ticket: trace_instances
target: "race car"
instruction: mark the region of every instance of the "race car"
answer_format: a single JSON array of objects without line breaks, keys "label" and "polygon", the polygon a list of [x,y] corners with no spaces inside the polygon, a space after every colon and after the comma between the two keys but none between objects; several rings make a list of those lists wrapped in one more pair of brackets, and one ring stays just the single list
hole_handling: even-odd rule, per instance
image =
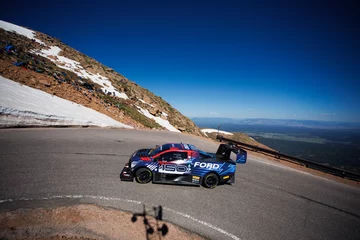
[{"label": "race car", "polygon": [[139,183],[143,184],[151,182],[156,183],[166,183],[188,185],[201,185],[207,188],[215,188],[218,184],[229,183],[234,183],[235,179],[236,163],[246,164],[247,156],[246,151],[234,145],[226,144],[220,144],[216,153],[210,153],[199,150],[194,145],[181,143],[168,143],[154,148],[139,149],[133,153],[120,174],[121,181],[133,181],[134,178]]}]

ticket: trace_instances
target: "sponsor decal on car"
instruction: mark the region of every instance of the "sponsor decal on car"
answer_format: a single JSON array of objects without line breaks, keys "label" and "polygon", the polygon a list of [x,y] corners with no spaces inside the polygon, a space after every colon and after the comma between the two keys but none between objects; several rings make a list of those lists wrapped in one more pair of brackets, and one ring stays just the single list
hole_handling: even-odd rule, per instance
[{"label": "sponsor decal on car", "polygon": [[199,176],[192,176],[192,183],[199,184],[200,178]]},{"label": "sponsor decal on car", "polygon": [[220,167],[220,165],[218,164],[213,163],[199,162],[195,162],[194,165],[194,167],[197,167],[209,169],[219,169]]}]

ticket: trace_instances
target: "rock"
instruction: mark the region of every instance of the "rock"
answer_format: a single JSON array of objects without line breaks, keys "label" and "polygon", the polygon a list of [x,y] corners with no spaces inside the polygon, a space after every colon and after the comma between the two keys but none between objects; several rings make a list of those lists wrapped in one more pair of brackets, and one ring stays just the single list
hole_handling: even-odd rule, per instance
[{"label": "rock", "polygon": [[[33,77],[31,78],[30,79],[32,83],[36,83],[36,78]],[[45,85],[46,84],[41,81],[43,80],[39,80],[39,84],[40,83]]]},{"label": "rock", "polygon": [[165,115],[161,114],[160,117],[165,120],[167,120],[167,117]]},{"label": "rock", "polygon": [[120,112],[118,116],[120,118],[124,118],[124,113],[122,112]]},{"label": "rock", "polygon": [[155,108],[149,110],[150,114],[155,115],[157,114],[159,110]]},{"label": "rock", "polygon": [[183,132],[187,130],[183,127],[178,127],[178,131],[179,129],[182,133]]},{"label": "rock", "polygon": [[144,94],[143,99],[145,102],[150,104],[151,103],[151,99],[146,95],[145,96]]},{"label": "rock", "polygon": [[109,72],[114,72],[114,70],[110,68],[107,68],[106,71]]}]

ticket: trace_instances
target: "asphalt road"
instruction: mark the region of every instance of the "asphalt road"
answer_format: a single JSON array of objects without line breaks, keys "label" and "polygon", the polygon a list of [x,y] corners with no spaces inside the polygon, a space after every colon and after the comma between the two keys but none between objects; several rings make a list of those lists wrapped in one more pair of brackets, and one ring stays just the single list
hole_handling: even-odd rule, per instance
[{"label": "asphalt road", "polygon": [[360,239],[360,189],[294,170],[263,159],[250,157],[247,164],[238,166],[235,184],[219,186],[213,190],[197,187],[151,184],[144,185],[119,181],[119,173],[131,154],[138,148],[153,146],[167,142],[189,142],[206,151],[216,151],[217,147],[216,143],[181,134],[158,131],[122,130],[104,129],[2,129],[0,133],[0,212],[21,207],[52,206],[82,203],[94,203],[131,211],[142,211],[142,203],[149,207],[163,205],[165,219],[178,225],[212,239]]}]

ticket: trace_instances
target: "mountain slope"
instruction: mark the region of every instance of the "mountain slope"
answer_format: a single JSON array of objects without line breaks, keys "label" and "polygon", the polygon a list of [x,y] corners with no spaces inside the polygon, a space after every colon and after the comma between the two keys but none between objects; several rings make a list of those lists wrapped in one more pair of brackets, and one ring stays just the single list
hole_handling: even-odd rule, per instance
[{"label": "mountain slope", "polygon": [[78,104],[50,94],[43,91],[26,86],[0,76],[0,114],[0,127],[34,126],[99,126],[103,127],[132,128],[113,119],[90,108],[84,107]]},{"label": "mountain slope", "polygon": [[60,40],[44,34],[6,22],[0,20],[0,75],[28,86],[39,89],[96,110],[118,121],[137,128],[161,129],[178,132],[187,132],[191,134],[203,136],[198,127],[188,118],[183,115],[160,97],[126,78],[112,69],[107,67],[93,59],[61,42]]}]

